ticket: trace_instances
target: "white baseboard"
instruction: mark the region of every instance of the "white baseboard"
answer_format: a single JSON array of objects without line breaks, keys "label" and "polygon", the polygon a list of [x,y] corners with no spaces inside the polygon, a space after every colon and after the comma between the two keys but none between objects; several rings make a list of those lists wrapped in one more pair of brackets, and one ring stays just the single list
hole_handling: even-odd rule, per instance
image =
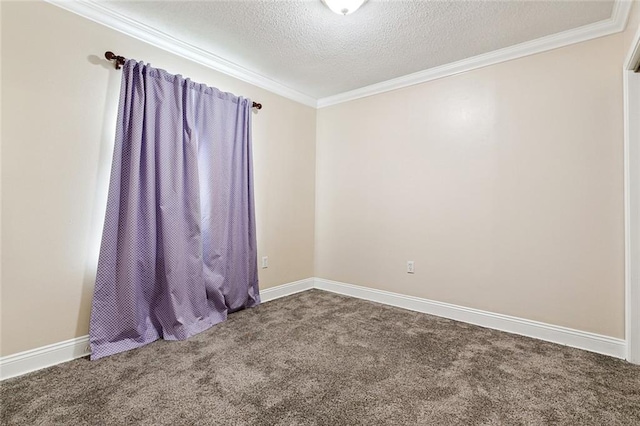
[{"label": "white baseboard", "polygon": [[83,336],[57,343],[52,344],[18,353],[0,358],[0,380],[7,379],[76,359],[88,355],[89,336]]},{"label": "white baseboard", "polygon": [[[265,289],[260,291],[262,302],[267,302],[314,288],[415,311],[452,319],[502,331],[526,336],[619,358],[625,358],[627,352],[625,340],[543,323],[420,298],[318,278],[309,278]],[[89,335],[76,338],[0,358],[0,380],[18,376],[88,355]]]},{"label": "white baseboard", "polygon": [[626,344],[625,340],[610,337],[530,320],[468,308],[451,304],[374,289],[324,279],[314,278],[314,288],[415,311],[447,318],[484,327],[530,337],[623,359],[626,357]]},{"label": "white baseboard", "polygon": [[[76,338],[26,351],[3,357],[0,357],[0,380],[6,379],[22,375],[38,370],[73,360],[90,354],[89,347],[89,336],[82,336]],[[312,278],[301,280],[277,286],[262,290],[260,292],[262,302],[266,302],[313,288],[314,280]]]},{"label": "white baseboard", "polygon": [[302,280],[280,285],[262,290],[260,291],[261,302],[268,302],[283,297],[314,288],[314,278],[308,278]]}]

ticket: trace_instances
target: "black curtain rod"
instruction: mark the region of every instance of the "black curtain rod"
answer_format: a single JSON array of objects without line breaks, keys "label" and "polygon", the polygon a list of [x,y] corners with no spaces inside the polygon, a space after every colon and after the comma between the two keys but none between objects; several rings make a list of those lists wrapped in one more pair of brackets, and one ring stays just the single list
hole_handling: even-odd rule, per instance
[{"label": "black curtain rod", "polygon": [[[110,61],[114,61],[115,67],[116,69],[120,69],[122,65],[124,65],[126,58],[122,56],[115,55],[112,51],[107,51],[104,55],[106,59]],[[261,103],[253,102],[252,107],[258,109],[258,110],[262,109],[262,105]]]}]

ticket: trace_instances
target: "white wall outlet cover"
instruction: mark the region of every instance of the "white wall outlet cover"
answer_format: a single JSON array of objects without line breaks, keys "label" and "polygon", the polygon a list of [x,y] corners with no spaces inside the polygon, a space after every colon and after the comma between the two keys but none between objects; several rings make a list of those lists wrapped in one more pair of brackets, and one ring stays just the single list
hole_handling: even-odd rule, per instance
[{"label": "white wall outlet cover", "polygon": [[415,271],[414,265],[414,261],[407,261],[407,273],[413,274]]}]

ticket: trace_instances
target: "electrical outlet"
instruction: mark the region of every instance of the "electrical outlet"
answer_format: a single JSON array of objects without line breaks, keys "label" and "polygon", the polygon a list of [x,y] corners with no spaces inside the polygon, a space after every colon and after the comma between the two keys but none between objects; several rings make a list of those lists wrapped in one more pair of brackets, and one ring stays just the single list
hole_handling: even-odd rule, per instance
[{"label": "electrical outlet", "polygon": [[263,258],[262,256],[262,268],[264,269],[268,268],[268,256],[264,256]]},{"label": "electrical outlet", "polygon": [[414,263],[414,261],[407,261],[407,273],[412,274],[415,272]]}]

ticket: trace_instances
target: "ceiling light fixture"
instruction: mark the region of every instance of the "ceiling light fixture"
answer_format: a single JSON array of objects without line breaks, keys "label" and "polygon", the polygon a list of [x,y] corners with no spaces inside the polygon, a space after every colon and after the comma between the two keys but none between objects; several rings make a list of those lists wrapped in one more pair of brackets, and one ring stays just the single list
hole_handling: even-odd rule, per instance
[{"label": "ceiling light fixture", "polygon": [[345,15],[351,14],[357,10],[367,0],[322,0],[327,7],[334,12],[338,14]]}]

